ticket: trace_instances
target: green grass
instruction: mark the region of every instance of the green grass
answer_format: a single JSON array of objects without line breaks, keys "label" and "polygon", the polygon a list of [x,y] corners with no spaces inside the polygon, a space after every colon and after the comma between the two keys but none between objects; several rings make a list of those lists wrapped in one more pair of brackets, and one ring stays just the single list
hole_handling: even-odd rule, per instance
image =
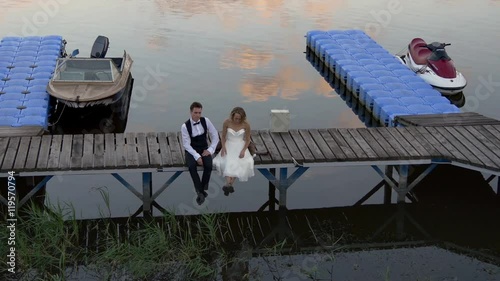
[{"label": "green grass", "polygon": [[[161,224],[156,220],[138,219],[140,228],[130,227],[128,235],[117,236],[116,225],[111,219],[102,219],[89,230],[99,232],[99,241],[89,247],[85,246],[82,237],[87,230],[83,223],[75,218],[75,210],[69,205],[59,205],[48,207],[42,210],[31,205],[22,218],[18,218],[18,224],[16,230],[17,280],[65,280],[76,270],[84,268],[97,274],[96,278],[100,280],[123,277],[129,280],[150,280],[174,274],[185,280],[213,280],[218,271],[217,260],[227,255],[220,243],[220,234],[225,232],[221,229],[221,215],[205,214],[195,222],[190,219],[178,218],[169,213],[161,217]],[[1,241],[7,241],[6,222],[2,220],[0,236]],[[8,250],[6,243],[0,243],[0,249],[4,254]],[[4,262],[1,269],[1,274],[8,274]]]}]

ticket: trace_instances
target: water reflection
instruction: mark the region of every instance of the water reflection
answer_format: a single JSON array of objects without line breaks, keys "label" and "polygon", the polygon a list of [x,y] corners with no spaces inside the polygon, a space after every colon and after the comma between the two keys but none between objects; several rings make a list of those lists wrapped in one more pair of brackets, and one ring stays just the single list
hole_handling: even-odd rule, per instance
[{"label": "water reflection", "polygon": [[267,101],[272,97],[278,97],[287,100],[298,100],[303,93],[311,90],[318,95],[330,98],[336,97],[326,81],[322,79],[316,80],[318,79],[310,80],[305,77],[304,72],[305,71],[295,66],[284,66],[274,75],[267,75],[249,74],[245,75],[240,85],[240,91],[246,102],[253,101],[262,102]]},{"label": "water reflection", "polygon": [[261,68],[268,66],[271,61],[276,57],[271,51],[259,51],[248,46],[236,46],[238,47],[227,50],[222,56],[220,62],[220,67],[223,69],[229,69],[234,67],[247,70],[251,70]]}]

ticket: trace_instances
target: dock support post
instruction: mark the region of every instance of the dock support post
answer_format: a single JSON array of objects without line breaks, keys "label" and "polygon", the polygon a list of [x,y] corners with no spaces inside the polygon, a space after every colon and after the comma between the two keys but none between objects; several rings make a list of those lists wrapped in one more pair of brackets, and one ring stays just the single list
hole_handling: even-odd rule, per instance
[{"label": "dock support post", "polygon": [[287,178],[287,168],[280,168],[280,180],[278,181],[279,199],[279,210],[281,211],[286,209],[287,195],[287,190],[289,186]]},{"label": "dock support post", "polygon": [[497,197],[500,197],[500,176],[497,176]]},{"label": "dock support post", "polygon": [[[273,182],[269,181],[269,188],[268,192],[269,202],[268,210],[271,211],[275,211],[276,209],[276,203],[275,205],[276,197],[276,188]],[[274,177],[276,174],[276,168],[269,168],[270,172]]]},{"label": "dock support post", "polygon": [[404,236],[404,224],[405,216],[404,208],[406,195],[408,191],[407,185],[408,177],[409,165],[400,165],[399,170],[399,182],[398,189],[397,208],[398,208],[396,221],[396,225],[397,235],[398,239],[402,239]]},{"label": "dock support post", "polygon": [[400,203],[404,203],[405,201],[406,194],[408,190],[408,184],[407,186],[408,176],[409,166],[407,165],[400,165],[399,170],[399,176],[398,195],[397,202]]},{"label": "dock support post", "polygon": [[[279,180],[275,177],[275,168],[270,168],[269,170],[264,168],[259,168],[258,170],[270,183],[270,189],[272,184],[280,192],[278,205],[280,210],[286,209],[287,193],[287,189],[309,168],[307,167],[299,166],[290,177],[287,178],[287,172],[288,168],[280,168]],[[259,209],[261,212],[267,205],[271,210],[271,205],[275,205],[274,191],[269,191],[270,196],[274,196]]]},{"label": "dock support post", "polygon": [[152,215],[151,203],[152,199],[152,173],[150,172],[144,172],[143,175],[143,192],[142,196],[143,202],[143,213],[144,217],[151,217]]},{"label": "dock support post", "polygon": [[[385,182],[384,189],[384,204],[391,204],[392,196],[392,189],[390,185],[386,183]],[[392,178],[393,172],[393,167],[392,165],[388,165],[385,170],[385,174],[387,178]]]},{"label": "dock support post", "polygon": [[28,194],[24,196],[19,203],[18,208],[19,208],[23,205],[35,194],[42,188],[46,186],[47,182],[54,176],[50,175],[42,179]]}]

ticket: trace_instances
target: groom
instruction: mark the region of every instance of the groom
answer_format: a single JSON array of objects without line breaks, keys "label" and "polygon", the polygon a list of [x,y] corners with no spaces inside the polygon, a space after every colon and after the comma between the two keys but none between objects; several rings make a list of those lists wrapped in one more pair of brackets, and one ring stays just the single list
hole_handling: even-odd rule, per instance
[{"label": "groom", "polygon": [[[201,117],[202,111],[202,105],[198,102],[193,102],[190,107],[191,118],[184,123],[181,127],[183,145],[185,150],[185,159],[196,191],[198,196],[196,200],[199,205],[203,204],[208,194],[204,190],[208,190],[208,186],[212,170],[212,155],[214,152],[219,140],[218,132],[210,120],[205,117]],[[203,166],[203,175],[201,181],[197,171],[197,165]],[[208,146],[207,136],[209,132],[212,141],[210,146]]]}]

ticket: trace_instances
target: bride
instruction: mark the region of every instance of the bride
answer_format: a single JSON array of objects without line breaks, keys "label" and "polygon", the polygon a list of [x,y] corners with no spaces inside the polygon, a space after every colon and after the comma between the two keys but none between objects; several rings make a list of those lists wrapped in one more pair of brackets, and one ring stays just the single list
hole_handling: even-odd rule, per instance
[{"label": "bride", "polygon": [[221,143],[222,147],[220,152],[213,160],[213,164],[220,175],[224,176],[226,180],[226,184],[222,188],[226,196],[234,191],[233,185],[236,177],[241,181],[247,181],[249,177],[254,176],[254,160],[248,149],[248,146],[250,142],[250,125],[246,120],[246,114],[242,107],[235,107],[231,112],[229,118],[224,121],[221,139]]}]

